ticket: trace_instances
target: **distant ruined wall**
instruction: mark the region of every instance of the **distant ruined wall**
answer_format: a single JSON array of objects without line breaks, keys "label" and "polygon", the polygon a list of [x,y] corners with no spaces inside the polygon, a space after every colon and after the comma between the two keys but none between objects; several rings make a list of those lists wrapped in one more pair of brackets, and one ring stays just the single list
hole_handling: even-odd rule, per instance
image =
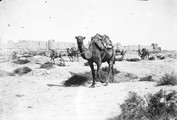
[{"label": "distant ruined wall", "polygon": [[61,42],[57,42],[57,44],[54,40],[42,41],[34,41],[24,40],[20,40],[20,41],[16,43],[12,41],[9,41],[7,44],[7,49],[16,49],[31,50],[38,50],[43,49],[41,50],[53,49],[57,49],[61,50],[65,49],[66,50],[67,48],[76,47],[77,49],[77,44],[75,43]]}]

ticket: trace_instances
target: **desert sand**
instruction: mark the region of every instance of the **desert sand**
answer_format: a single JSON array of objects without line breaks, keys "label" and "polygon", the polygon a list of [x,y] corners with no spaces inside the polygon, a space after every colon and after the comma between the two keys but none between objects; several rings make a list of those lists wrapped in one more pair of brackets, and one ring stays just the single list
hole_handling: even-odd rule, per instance
[{"label": "desert sand", "polygon": [[[66,66],[62,67],[56,66],[50,70],[44,69],[39,69],[40,65],[35,63],[37,58],[33,58],[32,62],[22,65],[18,65],[10,61],[2,62],[0,64],[0,69],[4,71],[11,72],[16,68],[23,66],[29,66],[33,71],[26,74],[22,76],[17,75],[15,76],[0,76],[0,120],[105,120],[111,118],[118,115],[121,111],[120,106],[128,96],[129,91],[135,92],[142,96],[143,96],[149,93],[155,93],[161,89],[168,90],[177,90],[177,86],[156,86],[156,82],[161,77],[166,73],[170,73],[177,70],[177,60],[168,58],[163,60],[144,61],[132,62],[123,61],[119,62],[117,60],[114,67],[122,72],[126,72],[131,73],[139,77],[129,81],[123,81],[123,78],[120,77],[115,79],[120,79],[120,83],[111,83],[107,86],[103,86],[102,84],[98,82],[95,88],[89,88],[89,85],[84,86],[70,87],[64,87],[62,83],[71,76],[70,72],[77,73],[82,73],[90,70],[89,66],[83,66],[86,61],[80,58],[80,62],[72,62],[66,61]],[[142,77],[149,76],[150,75],[155,81],[151,82],[145,81],[138,81]],[[102,66],[108,66],[105,62]]]}]

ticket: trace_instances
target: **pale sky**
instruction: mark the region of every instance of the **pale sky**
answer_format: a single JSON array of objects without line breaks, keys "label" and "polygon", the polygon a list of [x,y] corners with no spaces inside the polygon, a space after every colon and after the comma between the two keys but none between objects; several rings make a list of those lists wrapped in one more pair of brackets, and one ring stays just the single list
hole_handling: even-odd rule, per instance
[{"label": "pale sky", "polygon": [[152,43],[158,43],[162,49],[177,49],[176,45],[177,37],[177,0],[150,0],[146,1],[136,0],[2,0],[0,3],[0,36],[3,43],[4,43],[10,40],[17,42],[19,40],[42,40],[46,41],[49,39],[53,39],[58,42],[60,41],[65,42],[76,42],[75,36],[81,35],[86,37],[85,43],[90,40],[91,36],[93,36],[97,33],[103,34],[107,34],[109,36],[113,43],[119,42],[123,45],[149,45]]}]

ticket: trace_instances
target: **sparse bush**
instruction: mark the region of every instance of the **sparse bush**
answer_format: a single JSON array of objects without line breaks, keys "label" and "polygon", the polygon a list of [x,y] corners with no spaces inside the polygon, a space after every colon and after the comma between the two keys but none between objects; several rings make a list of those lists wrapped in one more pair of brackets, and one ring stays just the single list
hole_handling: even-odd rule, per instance
[{"label": "sparse bush", "polygon": [[45,62],[47,63],[41,64],[40,68],[50,69],[53,68],[53,63],[49,62]]},{"label": "sparse bush", "polygon": [[[72,74],[72,78],[71,76],[68,80],[65,81],[63,85],[66,86],[78,86],[83,85],[83,86],[88,83],[91,83],[93,79],[92,77],[92,73],[90,72],[83,72],[85,73],[81,73],[75,74],[77,73],[70,73]],[[100,72],[101,79],[104,81],[106,81],[108,74],[108,67],[103,67]],[[116,69],[114,69],[115,73],[116,74],[120,72],[121,71],[119,71]],[[96,74],[96,69],[95,72],[95,77],[97,77]],[[96,81],[98,81],[100,80],[96,78]]]},{"label": "sparse bush", "polygon": [[161,60],[165,59],[165,56],[163,56],[159,59]]},{"label": "sparse bush", "polygon": [[125,100],[125,102],[121,105],[120,106],[121,110],[122,110],[121,114],[113,119],[114,120],[145,120],[147,119],[145,115],[146,114],[145,103],[145,102],[142,97],[137,95],[137,93],[131,92],[129,94],[129,98]]},{"label": "sparse bush", "polygon": [[14,61],[13,62],[13,63],[20,64],[25,64],[30,62],[31,61],[24,59],[26,60],[22,59],[18,59]]},{"label": "sparse bush", "polygon": [[166,73],[165,75],[161,77],[159,81],[157,82],[157,86],[166,85],[177,85],[177,75],[174,73],[168,74]]},{"label": "sparse bush", "polygon": [[55,65],[62,67],[67,65],[65,63],[61,63],[61,62]]},{"label": "sparse bush", "polygon": [[148,60],[155,60],[155,57],[153,55],[151,58],[150,56]]},{"label": "sparse bush", "polygon": [[15,69],[13,72],[13,74],[23,75],[31,71],[32,71],[32,69],[28,67],[22,67]]},{"label": "sparse bush", "polygon": [[69,86],[76,86],[85,85],[88,80],[88,78],[84,76],[80,75],[74,75],[71,77],[66,81],[65,81],[63,85],[68,87]]},{"label": "sparse bush", "polygon": [[154,95],[150,94],[145,98],[142,97],[133,92],[130,92],[129,94],[129,98],[125,100],[125,102],[120,106],[122,111],[121,114],[111,120],[171,120],[177,117],[177,92],[174,91],[166,93],[168,92],[161,90],[155,94]]},{"label": "sparse bush", "polygon": [[138,58],[132,58],[128,59],[127,57],[126,61],[135,62],[140,61],[140,59]]},{"label": "sparse bush", "polygon": [[147,110],[147,115],[145,116],[148,116],[149,120],[170,120],[177,117],[177,93],[176,91],[168,92],[168,93],[162,90],[160,90],[160,91],[153,95],[151,94],[147,97],[149,98],[148,105],[146,112]]},{"label": "sparse bush", "polygon": [[143,77],[138,80],[140,81],[154,81],[152,78],[152,76],[145,76],[147,77]]},{"label": "sparse bush", "polygon": [[172,54],[167,54],[167,57],[172,58],[174,59],[174,55]]}]

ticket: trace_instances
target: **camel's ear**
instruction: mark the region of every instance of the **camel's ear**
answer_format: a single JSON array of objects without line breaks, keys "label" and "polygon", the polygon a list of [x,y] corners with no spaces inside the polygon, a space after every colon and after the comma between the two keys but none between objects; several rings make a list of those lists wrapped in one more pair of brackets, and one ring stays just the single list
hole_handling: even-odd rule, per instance
[{"label": "camel's ear", "polygon": [[84,40],[86,37],[83,37]]},{"label": "camel's ear", "polygon": [[76,39],[79,37],[75,36]]}]

